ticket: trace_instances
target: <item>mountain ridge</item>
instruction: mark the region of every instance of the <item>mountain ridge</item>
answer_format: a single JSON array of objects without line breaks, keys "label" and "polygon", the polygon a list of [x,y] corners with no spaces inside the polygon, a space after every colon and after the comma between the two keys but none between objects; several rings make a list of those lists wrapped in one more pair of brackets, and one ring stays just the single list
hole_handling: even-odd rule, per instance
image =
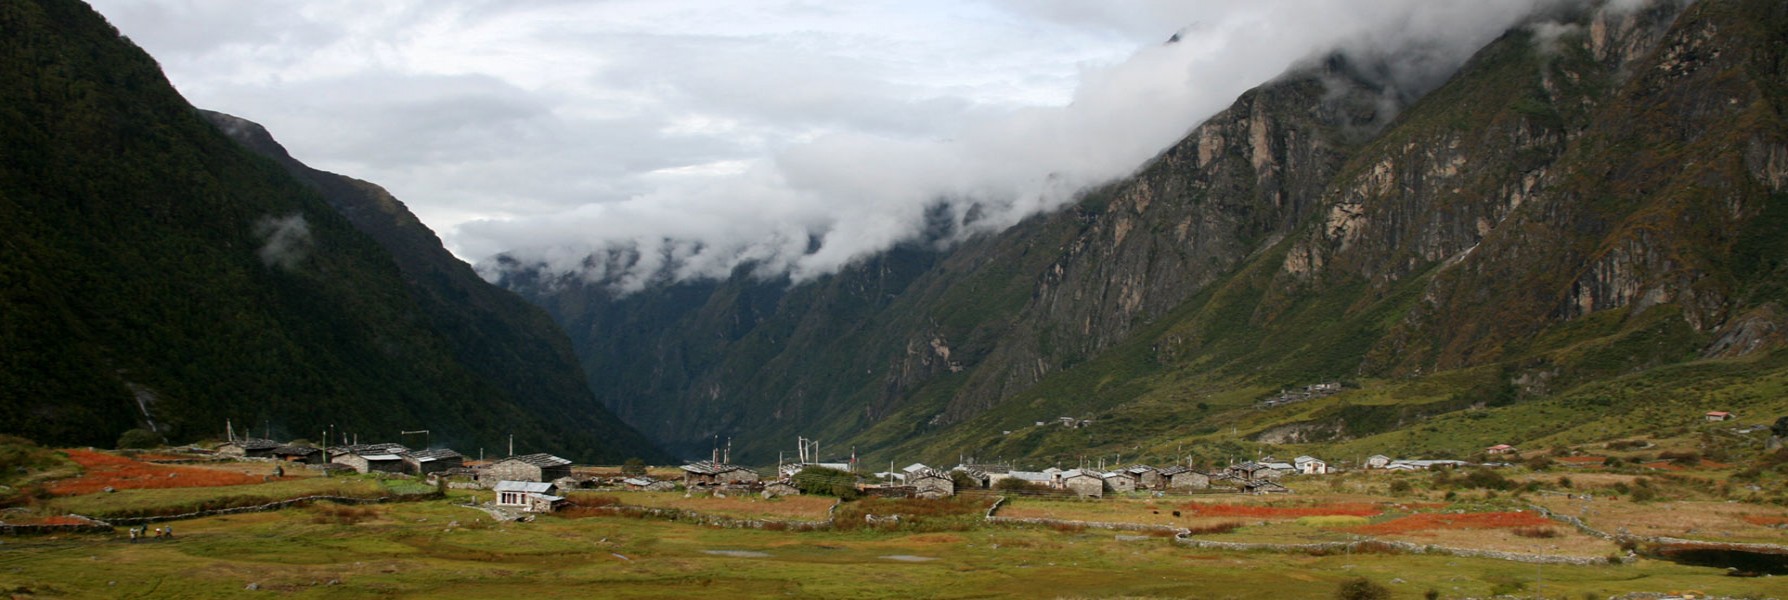
[{"label": "mountain ridge", "polygon": [[[600,398],[629,398],[617,412],[662,442],[692,448],[715,436],[742,436],[742,454],[762,462],[798,434],[877,455],[1056,457],[1067,448],[1155,447],[1249,423],[1254,437],[1280,425],[1314,422],[1332,444],[1367,443],[1395,424],[1484,407],[1547,404],[1581,386],[1724,353],[1771,357],[1780,344],[1777,303],[1747,290],[1778,290],[1783,249],[1765,234],[1780,204],[1782,7],[1747,1],[1684,3],[1667,0],[1636,7],[1599,3],[1543,14],[1491,42],[1442,86],[1384,117],[1384,89],[1346,78],[1336,64],[1293,73],[1244,95],[1130,179],[1094,190],[1066,209],[954,247],[900,249],[799,286],[748,278],[680,284],[617,298],[590,284],[547,280],[514,264],[501,282],[547,308],[568,329]],[[1412,405],[1369,408],[1321,404],[1269,424],[1239,410],[1276,387],[1371,378],[1368,396],[1429,381],[1452,392],[1411,396]],[[1117,419],[1130,433],[1015,433],[1059,416]],[[1739,261],[1769,267],[1762,273],[1736,272]],[[1446,451],[1477,442],[1462,435]]]}]

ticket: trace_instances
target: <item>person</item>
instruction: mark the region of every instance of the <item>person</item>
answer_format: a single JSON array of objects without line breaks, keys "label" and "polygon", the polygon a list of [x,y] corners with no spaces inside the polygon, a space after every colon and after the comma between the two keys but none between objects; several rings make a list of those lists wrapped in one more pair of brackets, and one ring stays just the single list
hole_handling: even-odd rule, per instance
[{"label": "person", "polygon": [[172,538],[174,534],[171,526],[164,527],[164,533],[165,537]]},{"label": "person", "polygon": [[128,529],[129,541],[131,543],[136,543],[139,536],[139,528],[135,527],[132,527]]}]

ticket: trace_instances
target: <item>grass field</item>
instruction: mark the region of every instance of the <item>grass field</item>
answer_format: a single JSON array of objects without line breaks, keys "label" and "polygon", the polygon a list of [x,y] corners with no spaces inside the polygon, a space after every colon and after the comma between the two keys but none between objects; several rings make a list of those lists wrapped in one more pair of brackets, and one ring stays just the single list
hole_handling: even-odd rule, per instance
[{"label": "grass field", "polygon": [[687,510],[730,518],[816,521],[827,520],[830,507],[836,502],[836,498],[815,496],[795,496],[766,499],[753,495],[739,495],[724,497],[705,495],[686,495],[680,492],[630,492],[608,493],[574,492],[566,496],[572,501],[595,496],[610,498],[624,505]]},{"label": "grass field", "polygon": [[327,506],[180,522],[178,538],[130,544],[117,537],[10,538],[0,553],[0,589],[22,595],[85,597],[236,597],[248,587],[299,598],[670,597],[1099,597],[1132,596],[1253,598],[1327,597],[1343,579],[1361,575],[1389,585],[1398,598],[1415,598],[1432,588],[1446,597],[1485,596],[1498,591],[1566,597],[1634,591],[1696,590],[1731,595],[1755,593],[1758,581],[1722,577],[1720,570],[1646,561],[1632,566],[1557,567],[1440,556],[1219,553],[1183,549],[1161,538],[1121,539],[1107,531],[1064,532],[1040,528],[981,527],[961,532],[909,534],[866,531],[797,533],[714,528],[637,518],[538,519],[530,523],[494,523],[480,513],[442,500],[366,507],[367,515],[346,525],[323,517]]}]

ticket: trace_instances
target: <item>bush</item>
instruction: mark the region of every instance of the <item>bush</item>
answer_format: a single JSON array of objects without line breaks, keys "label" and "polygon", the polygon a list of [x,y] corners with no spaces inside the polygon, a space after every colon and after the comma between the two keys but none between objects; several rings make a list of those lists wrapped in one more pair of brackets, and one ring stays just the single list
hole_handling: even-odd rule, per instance
[{"label": "bush", "polygon": [[145,429],[137,428],[125,431],[118,440],[116,445],[117,449],[148,449],[160,446],[163,440],[160,435]]},{"label": "bush", "polygon": [[621,472],[625,475],[630,476],[637,476],[646,474],[646,466],[643,460],[636,457],[626,459],[621,468]]},{"label": "bush", "polygon": [[1388,600],[1391,596],[1390,589],[1363,577],[1357,577],[1343,582],[1337,590],[1335,597],[1339,600]]},{"label": "bush", "polygon": [[1410,493],[1412,491],[1413,487],[1408,481],[1399,479],[1391,483],[1388,490],[1393,494],[1401,495]]},{"label": "bush", "polygon": [[1494,490],[1509,490],[1515,488],[1516,484],[1498,472],[1488,469],[1476,469],[1459,480],[1462,485],[1472,488]]},{"label": "bush", "polygon": [[855,483],[856,479],[854,475],[843,471],[822,467],[808,466],[791,478],[791,483],[805,494],[825,495],[853,499],[856,495]]}]

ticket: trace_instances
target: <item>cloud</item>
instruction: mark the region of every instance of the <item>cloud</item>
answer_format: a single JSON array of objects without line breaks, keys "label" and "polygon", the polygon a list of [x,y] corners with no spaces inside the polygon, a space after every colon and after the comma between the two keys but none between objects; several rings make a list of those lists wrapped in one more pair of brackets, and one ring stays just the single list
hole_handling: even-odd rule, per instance
[{"label": "cloud", "polygon": [[[1337,48],[1375,60],[1387,76],[1417,90],[1436,83],[1481,45],[1548,0],[1382,0],[1364,4],[1289,0],[1123,0],[1094,4],[1070,0],[885,0],[845,3],[780,0],[719,3],[679,0],[508,2],[489,0],[283,2],[264,16],[228,0],[95,0],[94,5],[159,58],[181,91],[198,105],[261,121],[299,158],[315,166],[379,182],[401,198],[461,256],[477,261],[503,254],[516,262],[634,289],[663,278],[724,277],[742,265],[799,279],[821,275],[945,222],[956,237],[994,230],[1067,203],[1079,189],[1126,175],[1248,89],[1315,55]],[[189,22],[229,31],[194,33]]]},{"label": "cloud", "polygon": [[312,238],[308,224],[302,214],[295,213],[282,217],[264,217],[255,224],[254,229],[255,235],[263,240],[263,244],[257,251],[257,255],[266,267],[295,270],[309,253],[312,247]]}]

